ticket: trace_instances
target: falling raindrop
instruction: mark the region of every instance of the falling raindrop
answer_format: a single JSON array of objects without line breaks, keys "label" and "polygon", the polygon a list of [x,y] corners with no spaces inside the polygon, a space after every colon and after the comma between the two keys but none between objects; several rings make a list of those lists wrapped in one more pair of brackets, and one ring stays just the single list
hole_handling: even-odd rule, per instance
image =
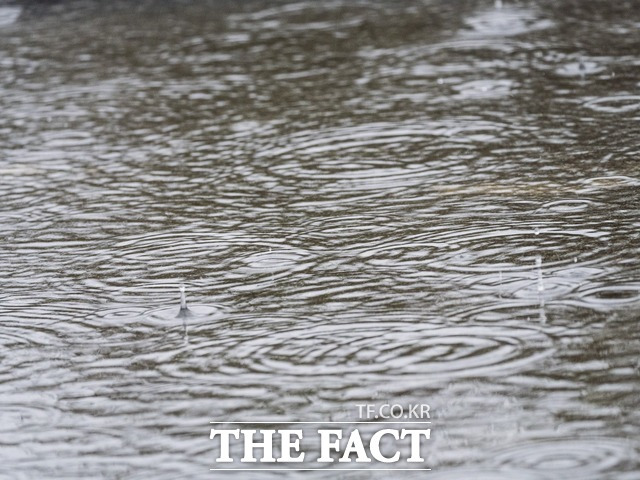
[{"label": "falling raindrop", "polygon": [[186,298],[186,290],[184,285],[180,285],[180,308],[177,317],[180,318],[186,318],[190,316],[191,316],[191,312],[189,308],[187,307]]},{"label": "falling raindrop", "polygon": [[544,285],[542,275],[542,269],[541,271],[542,263],[541,257],[539,254],[536,258],[536,265],[538,276],[538,292],[543,292],[544,290]]},{"label": "falling raindrop", "polygon": [[545,324],[547,320],[546,315],[545,308],[544,289],[545,291],[542,273],[542,260],[540,254],[536,258],[536,266],[538,278],[538,284],[537,286],[540,320],[541,323]]},{"label": "falling raindrop", "polygon": [[182,318],[183,322],[183,335],[185,344],[189,343],[188,331],[186,319],[191,315],[191,311],[188,309],[186,301],[186,290],[184,285],[180,285],[179,289],[180,291],[180,309],[177,318]]}]

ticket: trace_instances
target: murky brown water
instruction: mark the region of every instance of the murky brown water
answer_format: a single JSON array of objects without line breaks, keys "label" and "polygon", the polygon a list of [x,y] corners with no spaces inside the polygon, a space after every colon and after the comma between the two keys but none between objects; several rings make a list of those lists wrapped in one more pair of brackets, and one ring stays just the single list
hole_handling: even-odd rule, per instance
[{"label": "murky brown water", "polygon": [[[92,1],[1,3],[0,8],[0,453],[0,478],[300,478],[301,473],[212,474],[214,454],[209,436],[209,420],[327,421],[357,419],[356,403],[431,404],[433,420],[428,462],[433,472],[403,473],[409,478],[458,479],[640,479],[640,140],[640,3],[592,1],[488,2],[478,1],[102,2]],[[388,473],[306,472],[310,478],[389,478]],[[186,284],[193,317],[176,320],[180,283]]]}]

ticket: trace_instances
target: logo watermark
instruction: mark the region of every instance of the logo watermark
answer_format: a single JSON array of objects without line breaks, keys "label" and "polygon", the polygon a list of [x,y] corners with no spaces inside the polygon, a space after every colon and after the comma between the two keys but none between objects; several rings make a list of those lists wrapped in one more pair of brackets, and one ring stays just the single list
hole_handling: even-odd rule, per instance
[{"label": "logo watermark", "polygon": [[358,404],[357,406],[360,418],[369,419],[373,418],[390,419],[430,419],[430,406],[427,404],[411,404],[404,406],[401,404],[384,404],[380,405],[372,404]]},{"label": "logo watermark", "polygon": [[319,470],[329,468],[335,470],[430,470],[426,464],[428,453],[428,444],[431,438],[431,418],[429,404],[406,405],[398,404],[357,404],[358,421],[237,421],[211,422],[209,437],[214,443],[215,461],[215,471],[232,470]]}]

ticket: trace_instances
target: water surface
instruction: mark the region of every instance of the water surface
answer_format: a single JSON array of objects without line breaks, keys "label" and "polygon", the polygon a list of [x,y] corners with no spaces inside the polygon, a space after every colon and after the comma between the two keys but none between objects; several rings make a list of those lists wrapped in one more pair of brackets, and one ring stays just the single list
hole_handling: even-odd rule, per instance
[{"label": "water surface", "polygon": [[[0,410],[0,478],[203,478],[246,475],[210,473],[215,455],[209,437],[209,420],[298,421],[357,420],[357,403],[431,404],[434,421],[427,462],[433,472],[405,472],[408,478],[637,479],[640,471],[639,359],[640,265],[640,4],[636,2],[336,1],[278,1],[4,2],[0,3]],[[178,320],[179,285],[185,283],[193,316]],[[299,478],[300,473],[262,472],[250,478]],[[388,473],[342,473],[338,478],[384,478]],[[314,478],[337,478],[329,471],[307,473]]]}]

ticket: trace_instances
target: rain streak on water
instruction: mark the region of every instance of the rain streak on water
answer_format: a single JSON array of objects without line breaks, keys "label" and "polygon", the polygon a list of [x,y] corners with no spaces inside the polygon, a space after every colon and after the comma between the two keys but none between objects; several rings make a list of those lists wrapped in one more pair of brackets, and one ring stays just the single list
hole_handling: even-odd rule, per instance
[{"label": "rain streak on water", "polygon": [[[116,1],[0,2],[0,437],[0,479],[43,478],[210,479],[214,459],[207,423],[215,419],[294,421],[353,420],[360,403],[431,404],[433,425],[427,460],[433,479],[635,479],[640,471],[640,329],[640,4],[636,1],[345,1]],[[189,313],[179,317],[179,285],[186,285]],[[261,472],[251,478],[297,478],[294,474]],[[309,478],[337,478],[330,471],[310,473]],[[339,478],[378,478],[377,473],[362,473]]]}]

